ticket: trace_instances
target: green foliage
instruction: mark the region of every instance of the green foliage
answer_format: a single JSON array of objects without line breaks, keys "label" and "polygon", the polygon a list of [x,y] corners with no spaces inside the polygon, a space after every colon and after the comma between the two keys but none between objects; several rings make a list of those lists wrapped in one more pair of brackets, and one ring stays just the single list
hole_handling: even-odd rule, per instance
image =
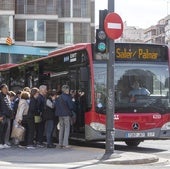
[{"label": "green foliage", "polygon": [[34,60],[39,58],[39,56],[35,56],[29,55],[25,57],[20,61],[20,63],[24,63],[25,62]]}]

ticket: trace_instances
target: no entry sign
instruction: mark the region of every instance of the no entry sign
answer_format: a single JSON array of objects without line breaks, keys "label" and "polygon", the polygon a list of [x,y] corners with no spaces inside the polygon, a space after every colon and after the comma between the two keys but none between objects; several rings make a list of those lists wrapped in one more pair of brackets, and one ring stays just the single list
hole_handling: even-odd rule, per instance
[{"label": "no entry sign", "polygon": [[109,13],[105,18],[104,23],[104,28],[106,33],[109,38],[115,40],[113,39],[117,39],[122,35],[123,29],[123,23],[121,18],[117,13],[111,12],[113,13]]}]

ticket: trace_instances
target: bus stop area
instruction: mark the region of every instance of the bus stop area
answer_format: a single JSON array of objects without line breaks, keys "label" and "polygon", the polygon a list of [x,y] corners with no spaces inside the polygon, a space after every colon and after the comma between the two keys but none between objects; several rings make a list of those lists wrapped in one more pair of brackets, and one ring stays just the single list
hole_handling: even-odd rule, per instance
[{"label": "bus stop area", "polygon": [[109,160],[101,160],[105,152],[105,150],[91,147],[87,147],[75,146],[75,145],[68,149],[53,148],[53,149],[42,148],[30,149],[14,147],[7,149],[0,150],[0,167],[5,166],[22,165],[20,164],[28,165],[40,165],[44,166],[49,164],[55,166],[64,165],[64,168],[77,168],[89,165],[94,165],[102,163],[103,164],[123,165],[142,164],[158,162],[159,158],[158,157],[154,155],[141,153],[127,152],[120,151],[116,150]]}]

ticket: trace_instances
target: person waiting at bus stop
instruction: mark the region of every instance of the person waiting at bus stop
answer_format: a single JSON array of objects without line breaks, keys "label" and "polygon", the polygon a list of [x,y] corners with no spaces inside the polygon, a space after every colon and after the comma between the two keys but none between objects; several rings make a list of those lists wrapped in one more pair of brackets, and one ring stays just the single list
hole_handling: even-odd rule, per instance
[{"label": "person waiting at bus stop", "polygon": [[[7,133],[7,129],[10,129],[10,121],[13,113],[12,112],[10,101],[8,95],[8,86],[5,84],[1,84],[0,89],[1,90],[0,95],[0,149],[7,148],[11,147],[10,146],[6,144],[5,143],[5,138]],[[8,139],[7,141],[9,141]]]},{"label": "person waiting at bus stop", "polygon": [[63,85],[62,88],[62,94],[56,99],[55,106],[55,115],[59,117],[59,147],[62,148],[69,148],[68,141],[69,136],[70,132],[70,119],[71,113],[74,108],[74,103],[73,103],[71,95],[69,93],[69,86],[67,85]]},{"label": "person waiting at bus stop", "polygon": [[37,106],[38,110],[36,114],[35,113],[35,117],[39,117],[37,122],[37,120],[35,120],[36,122],[35,121],[36,125],[35,123],[36,134],[36,138],[37,146],[40,147],[44,147],[43,142],[43,137],[45,126],[45,122],[43,118],[43,115],[45,111],[46,106],[46,102],[47,86],[45,85],[41,85],[39,88],[39,95],[37,99]]},{"label": "person waiting at bus stop", "polygon": [[46,106],[46,111],[44,113],[43,117],[46,122],[46,136],[47,144],[47,148],[54,148],[56,147],[53,143],[52,139],[54,127],[55,119],[54,121],[55,117],[55,111],[54,107],[57,94],[56,91],[48,91],[47,95]]},{"label": "person waiting at bus stop", "polygon": [[129,92],[130,100],[130,102],[134,102],[135,101],[135,97],[136,95],[140,95],[149,96],[150,94],[149,90],[143,87],[140,87],[139,82],[137,81],[135,81],[132,86],[133,89]]}]

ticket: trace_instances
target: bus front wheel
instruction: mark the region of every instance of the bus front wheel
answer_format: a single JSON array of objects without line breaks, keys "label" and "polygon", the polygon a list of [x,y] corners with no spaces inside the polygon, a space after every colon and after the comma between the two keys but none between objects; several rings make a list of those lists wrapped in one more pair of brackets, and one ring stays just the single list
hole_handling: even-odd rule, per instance
[{"label": "bus front wheel", "polygon": [[126,145],[132,147],[137,147],[140,143],[142,141],[136,140],[127,140],[129,141],[125,141]]}]

